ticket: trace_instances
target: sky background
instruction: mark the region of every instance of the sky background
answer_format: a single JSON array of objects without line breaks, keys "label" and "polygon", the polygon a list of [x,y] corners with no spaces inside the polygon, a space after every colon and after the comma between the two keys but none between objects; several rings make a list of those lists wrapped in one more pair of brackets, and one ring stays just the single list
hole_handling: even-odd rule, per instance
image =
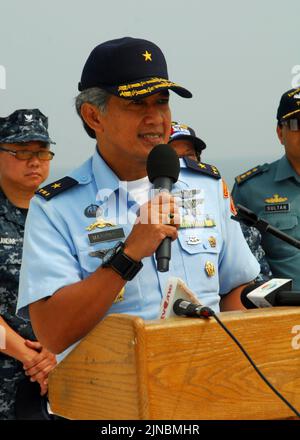
[{"label": "sky background", "polygon": [[207,144],[203,157],[203,161],[217,166],[231,187],[235,176],[258,164],[275,160],[282,155],[283,149],[276,137],[276,112],[281,94],[296,84],[300,84],[300,0],[279,0],[210,0],[163,0],[134,0],[120,1],[88,0],[84,2],[65,0],[0,0],[0,116],[6,116],[18,108],[38,108],[49,117],[49,129],[51,136],[57,143],[54,147],[55,156],[49,181],[59,178],[88,158],[94,152],[94,141],[85,134],[74,107],[74,100],[83,65],[94,46],[106,40],[128,36],[148,39],[156,43],[163,51],[167,60],[170,79],[189,89],[193,94],[193,99],[184,99],[171,92],[171,105],[173,120],[189,124]]}]

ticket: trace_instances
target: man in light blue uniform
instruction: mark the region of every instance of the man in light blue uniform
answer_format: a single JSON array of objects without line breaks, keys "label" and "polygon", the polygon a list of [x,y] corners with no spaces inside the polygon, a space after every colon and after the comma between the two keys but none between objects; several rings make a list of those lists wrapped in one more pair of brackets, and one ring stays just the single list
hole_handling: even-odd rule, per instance
[{"label": "man in light blue uniform", "polygon": [[[283,232],[299,240],[300,236],[300,117],[300,88],[289,90],[282,95],[277,112],[277,133],[279,140],[286,150],[282,158],[272,163],[254,167],[236,178],[232,194],[236,204],[240,204],[255,212],[258,216]],[[266,231],[259,235],[266,258],[274,277],[293,279],[293,290],[300,290],[300,250],[281,240]]]},{"label": "man in light blue uniform", "polygon": [[[240,293],[244,285],[254,279],[259,271],[259,266],[249,250],[238,223],[231,220],[230,201],[229,195],[215,167],[185,158],[181,159],[181,172],[171,194],[151,195],[152,186],[146,174],[146,162],[149,153],[156,144],[167,143],[171,130],[171,115],[169,107],[169,89],[186,98],[191,97],[190,92],[169,80],[164,56],[156,45],[146,40],[124,38],[103,43],[92,51],[83,70],[76,105],[88,134],[97,139],[97,147],[93,156],[71,175],[41,189],[31,205],[26,229],[18,308],[19,316],[31,317],[34,328],[40,339],[56,353],[62,352],[88,333],[108,313],[126,313],[140,316],[145,319],[154,319],[158,317],[163,292],[168,278],[173,275],[182,278],[203,303],[219,311],[220,296],[223,310],[241,308]],[[172,239],[172,256],[169,273],[161,273],[156,270],[155,251],[165,236]],[[151,221],[153,213],[157,222]]]}]

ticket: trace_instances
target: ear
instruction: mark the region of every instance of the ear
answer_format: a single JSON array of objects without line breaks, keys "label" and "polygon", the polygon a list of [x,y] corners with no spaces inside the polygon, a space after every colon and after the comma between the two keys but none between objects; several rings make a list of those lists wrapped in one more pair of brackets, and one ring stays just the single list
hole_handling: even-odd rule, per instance
[{"label": "ear", "polygon": [[277,134],[277,135],[281,144],[284,145],[283,138],[283,130],[281,126],[277,125],[277,130],[276,128]]},{"label": "ear", "polygon": [[87,125],[97,133],[98,132],[102,132],[103,128],[102,127],[102,122],[101,124],[102,118],[101,111],[95,106],[89,103],[85,102],[86,103],[83,103],[80,110],[81,114],[82,117]]}]

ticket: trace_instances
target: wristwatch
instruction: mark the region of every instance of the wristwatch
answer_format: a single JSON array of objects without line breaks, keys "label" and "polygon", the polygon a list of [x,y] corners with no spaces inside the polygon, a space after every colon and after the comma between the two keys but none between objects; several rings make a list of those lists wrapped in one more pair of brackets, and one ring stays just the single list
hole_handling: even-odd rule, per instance
[{"label": "wristwatch", "polygon": [[132,280],[135,276],[141,269],[143,266],[143,262],[137,262],[132,259],[124,253],[125,244],[119,240],[113,248],[109,249],[103,258],[102,267],[106,268],[110,267],[120,275],[123,279],[128,281]]}]

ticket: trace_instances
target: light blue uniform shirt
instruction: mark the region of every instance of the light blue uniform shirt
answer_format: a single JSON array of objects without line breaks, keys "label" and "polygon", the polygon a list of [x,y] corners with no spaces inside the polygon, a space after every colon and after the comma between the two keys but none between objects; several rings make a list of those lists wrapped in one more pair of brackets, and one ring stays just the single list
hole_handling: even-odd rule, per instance
[{"label": "light blue uniform shirt", "polygon": [[[169,277],[174,276],[181,278],[203,303],[219,312],[219,295],[225,295],[234,288],[255,278],[259,272],[259,265],[251,253],[241,231],[239,224],[231,219],[230,199],[224,197],[221,179],[216,179],[186,167],[185,162],[181,159],[181,171],[178,181],[173,188],[173,193],[188,195],[191,189],[198,189],[200,217],[214,219],[215,226],[209,227],[181,228],[177,241],[172,242],[172,255],[169,272],[161,273],[156,271],[156,261],[154,256],[143,259],[143,268],[133,280],[126,283],[123,301],[112,303],[109,313],[125,313],[139,316],[145,319],[157,319],[164,289]],[[100,205],[104,215],[109,204],[113,207],[116,200],[120,214],[127,214],[129,205],[125,189],[119,187],[119,180],[97,152],[70,176],[80,183],[48,201],[37,195],[32,199],[26,223],[22,264],[19,288],[18,315],[28,319],[28,305],[40,299],[53,295],[58,289],[84,279],[101,265],[102,260],[89,254],[92,252],[113,247],[118,240],[91,244],[87,235],[100,231],[99,229],[90,232],[85,229],[97,219],[86,217],[85,209],[92,204]],[[133,227],[132,223],[115,226],[124,229],[125,240]],[[206,262],[212,263],[215,269],[215,275],[209,276],[205,270]],[[113,230],[114,226],[101,229],[101,231]],[[196,240],[197,244],[188,244],[191,240]],[[210,245],[213,236],[215,243]],[[105,295],[105,290],[98,293]]]}]

